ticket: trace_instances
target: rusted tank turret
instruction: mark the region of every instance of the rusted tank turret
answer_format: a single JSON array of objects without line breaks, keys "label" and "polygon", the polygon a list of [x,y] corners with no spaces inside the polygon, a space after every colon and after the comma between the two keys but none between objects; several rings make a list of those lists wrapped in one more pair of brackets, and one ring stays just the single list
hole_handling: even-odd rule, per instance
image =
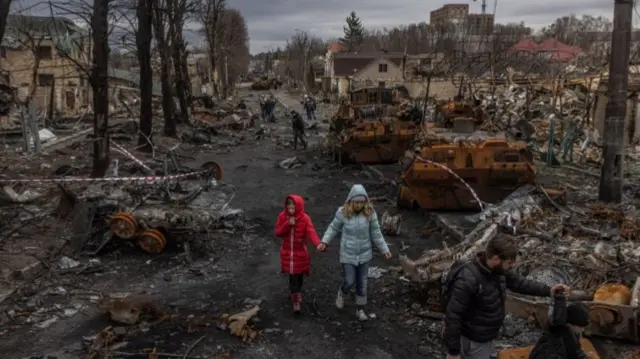
[{"label": "rusted tank turret", "polygon": [[401,183],[398,196],[398,206],[406,208],[418,207],[433,210],[478,210],[479,206],[471,191],[464,185],[463,180],[475,191],[482,202],[494,203],[503,199],[521,185],[534,182],[536,175],[536,169],[525,142],[511,142],[500,136],[490,136],[486,133],[475,130],[475,118],[459,117],[451,120],[451,129],[439,128],[431,128],[423,133],[414,149],[406,152],[401,162]]}]

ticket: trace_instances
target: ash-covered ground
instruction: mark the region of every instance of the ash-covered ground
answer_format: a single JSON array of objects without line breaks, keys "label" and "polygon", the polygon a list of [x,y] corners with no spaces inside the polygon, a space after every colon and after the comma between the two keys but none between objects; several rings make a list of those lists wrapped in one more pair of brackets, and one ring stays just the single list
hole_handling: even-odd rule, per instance
[{"label": "ash-covered ground", "polygon": [[[394,206],[395,194],[393,186],[369,169],[359,165],[341,167],[321,154],[319,147],[326,123],[308,132],[312,142],[309,149],[295,151],[285,145],[292,139],[289,120],[284,117],[285,109],[281,105],[277,112],[278,124],[262,124],[232,135],[219,134],[206,146],[194,147],[190,156],[194,164],[216,160],[225,170],[225,193],[233,186],[236,193],[228,206],[244,211],[224,227],[191,239],[191,264],[178,245],[170,246],[158,256],[125,246],[110,248],[95,258],[83,251],[63,252],[80,270],[61,270],[59,257],[47,259],[44,277],[26,284],[2,304],[5,317],[2,322],[0,349],[3,358],[86,358],[95,336],[109,326],[118,327],[117,349],[112,350],[113,358],[127,357],[146,349],[181,357],[189,350],[188,358],[217,358],[227,354],[233,358],[444,358],[440,342],[441,322],[430,315],[421,296],[409,282],[402,279],[396,258],[386,262],[379,254],[373,261],[369,289],[370,302],[368,310],[376,318],[364,323],[356,322],[353,304],[338,312],[333,305],[341,275],[337,246],[333,246],[325,253],[312,253],[312,275],[305,281],[303,315],[297,318],[291,313],[286,277],[280,274],[279,250],[281,241],[273,236],[273,225],[286,195],[294,193],[304,196],[307,210],[321,236],[353,184],[363,184],[371,196],[381,199],[374,203],[380,215]],[[154,325],[127,326],[111,322],[98,307],[101,296],[114,294],[140,296],[155,304],[169,316],[167,320]],[[416,256],[426,249],[440,246],[445,239],[425,214],[403,212],[403,233],[397,237],[387,237],[392,253]],[[217,317],[238,312],[259,303],[261,310],[251,323],[262,332],[253,343],[244,343],[222,327]],[[524,320],[507,317],[501,344],[516,346],[534,344],[538,331]],[[241,95],[252,110],[257,111],[257,93],[242,90]],[[284,93],[277,93],[284,104],[302,111],[296,99]],[[295,155],[300,166],[284,169],[278,163]],[[319,121],[333,109],[328,105],[319,105]],[[392,176],[396,166],[379,167],[385,175]],[[602,352],[601,358],[618,358]]]}]

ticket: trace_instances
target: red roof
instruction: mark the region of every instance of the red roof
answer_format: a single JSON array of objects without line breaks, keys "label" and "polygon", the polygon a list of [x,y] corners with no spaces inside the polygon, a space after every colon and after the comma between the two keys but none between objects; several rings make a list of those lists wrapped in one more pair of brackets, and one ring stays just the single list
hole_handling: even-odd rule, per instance
[{"label": "red roof", "polygon": [[550,54],[549,59],[551,61],[557,61],[562,62],[570,60],[582,52],[582,50],[578,47],[568,45],[553,39],[549,38],[538,44],[534,41],[529,39],[520,41],[509,49],[512,51],[517,52],[542,53],[546,53]]},{"label": "red roof", "polygon": [[554,52],[550,52],[551,56],[548,59],[549,61],[554,62],[565,62],[569,61],[575,57],[575,54],[574,54],[567,52],[556,51]]},{"label": "red roof", "polygon": [[344,50],[344,46],[342,44],[338,43],[333,43],[328,46],[328,51],[332,53],[336,53],[340,52]]},{"label": "red roof", "polygon": [[580,48],[568,45],[560,42],[554,39],[549,38],[543,41],[542,43],[538,44],[537,50],[540,52],[558,52],[571,54],[576,55],[582,52]]},{"label": "red roof", "polygon": [[571,54],[576,55],[582,52],[582,51],[579,47],[571,46],[550,38],[545,40],[538,44],[534,41],[529,39],[523,40],[519,42],[510,48],[511,51],[520,52],[558,52],[567,53]]},{"label": "red roof", "polygon": [[526,40],[522,40],[510,48],[511,51],[520,52],[533,52],[537,51],[538,45],[535,41],[528,39],[524,39]]}]

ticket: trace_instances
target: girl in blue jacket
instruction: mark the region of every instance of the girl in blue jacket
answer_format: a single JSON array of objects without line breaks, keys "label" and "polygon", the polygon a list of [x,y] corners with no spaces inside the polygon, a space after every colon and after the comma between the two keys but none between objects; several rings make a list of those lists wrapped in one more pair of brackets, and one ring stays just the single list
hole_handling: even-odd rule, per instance
[{"label": "girl in blue jacket", "polygon": [[324,235],[321,244],[317,249],[324,250],[339,233],[341,238],[340,249],[340,259],[343,269],[343,282],[338,292],[335,305],[340,310],[344,307],[344,297],[355,285],[356,291],[356,302],[357,308],[356,315],[359,320],[366,321],[368,317],[364,310],[367,300],[367,281],[369,264],[373,256],[372,251],[373,243],[388,260],[392,255],[383,236],[378,219],[364,187],[357,183],[351,189],[344,205],[338,209],[333,220]]}]

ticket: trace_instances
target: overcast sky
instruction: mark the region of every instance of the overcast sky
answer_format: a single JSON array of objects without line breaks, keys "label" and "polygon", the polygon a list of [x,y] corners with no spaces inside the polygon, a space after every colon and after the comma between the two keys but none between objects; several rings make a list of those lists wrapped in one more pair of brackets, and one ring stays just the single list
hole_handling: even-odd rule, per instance
[{"label": "overcast sky", "polygon": [[[429,12],[447,3],[469,3],[471,12],[481,13],[481,2],[474,2],[470,0],[456,1],[430,0],[258,0],[228,0],[229,6],[239,9],[246,19],[250,32],[252,53],[266,51],[279,45],[283,45],[295,30],[299,29],[323,37],[338,37],[342,35],[346,16],[354,9],[365,27],[374,28],[392,27],[398,25],[421,22],[429,22]],[[553,1],[497,0],[496,21],[502,23],[524,21],[528,26],[539,28],[549,24],[561,16],[573,13],[578,14],[601,15],[612,18],[614,2],[605,0],[557,0]],[[488,0],[487,13],[494,13],[494,0]]]},{"label": "overcast sky", "polygon": [[[428,22],[430,11],[437,9],[446,3],[469,3],[471,12],[481,13],[481,3],[470,0],[454,1],[432,0],[227,0],[229,7],[239,9],[248,23],[251,41],[251,53],[255,54],[284,45],[289,37],[298,29],[325,38],[342,36],[346,17],[352,10],[356,11],[364,26],[368,28],[382,28],[421,22]],[[556,18],[573,13],[579,15],[586,14],[611,18],[613,13],[613,2],[609,0],[545,0],[537,1],[515,0],[497,0],[497,7],[494,11],[494,0],[488,0],[487,13],[496,13],[496,21],[502,23],[525,21],[528,26],[538,29],[553,22]],[[24,8],[35,3],[45,3],[45,0],[13,0],[13,6]],[[185,31],[189,42],[197,46],[200,38],[192,31]],[[189,29],[195,29],[200,24],[188,24]],[[638,22],[637,11],[634,15],[634,25]],[[51,0],[55,2],[67,2],[67,0]],[[89,3],[93,0],[82,0]],[[49,13],[47,5],[45,13]]]}]

